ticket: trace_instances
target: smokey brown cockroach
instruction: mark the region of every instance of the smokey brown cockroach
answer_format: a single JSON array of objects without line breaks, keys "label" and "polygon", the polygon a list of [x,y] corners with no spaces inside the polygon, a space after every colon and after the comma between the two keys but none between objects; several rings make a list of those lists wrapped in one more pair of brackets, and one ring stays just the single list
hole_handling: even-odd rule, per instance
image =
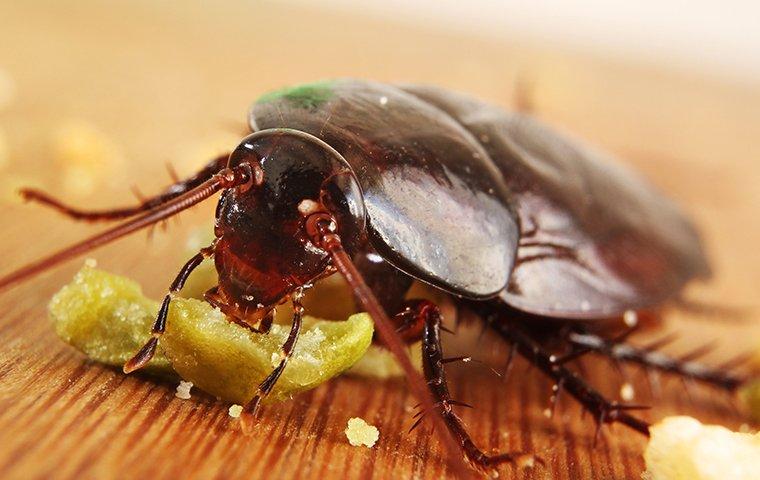
[{"label": "smokey brown cockroach", "polygon": [[[444,367],[447,362],[440,345],[441,316],[438,306],[429,300],[404,300],[414,279],[448,294],[459,308],[466,308],[511,345],[510,360],[516,352],[554,381],[554,399],[564,390],[590,412],[599,426],[616,421],[647,435],[649,425],[631,412],[642,407],[608,400],[570,367],[571,361],[590,352],[701,381],[733,392],[745,379],[726,368],[709,368],[694,361],[698,353],[677,359],[658,352],[656,344],[639,348],[625,342],[629,330],[612,336],[595,333],[594,325],[605,320],[635,320],[636,315],[678,298],[688,281],[709,276],[710,269],[695,228],[676,206],[641,179],[612,160],[557,133],[526,114],[508,112],[469,97],[433,87],[383,84],[353,79],[302,85],[263,96],[253,105],[248,118],[251,131],[231,153],[213,160],[200,172],[134,207],[102,211],[77,210],[40,191],[24,190],[25,198],[54,208],[76,220],[125,222],[0,279],[2,289],[94,248],[161,221],[221,192],[216,212],[215,240],[185,263],[162,302],[149,342],[123,367],[126,373],[143,367],[153,355],[164,330],[169,303],[203,259],[213,257],[220,281],[204,297],[237,323],[264,333],[271,324],[273,307],[292,299],[294,320],[279,363],[244,409],[244,427],[280,376],[297,341],[303,312],[300,300],[304,287],[337,272],[344,277],[360,307],[374,318],[379,339],[395,354],[424,413],[435,422],[448,450],[482,471],[519,458],[521,453],[486,454],[474,444],[453,408],[461,404],[449,395]],[[422,338],[424,379],[411,365],[402,344]]]}]

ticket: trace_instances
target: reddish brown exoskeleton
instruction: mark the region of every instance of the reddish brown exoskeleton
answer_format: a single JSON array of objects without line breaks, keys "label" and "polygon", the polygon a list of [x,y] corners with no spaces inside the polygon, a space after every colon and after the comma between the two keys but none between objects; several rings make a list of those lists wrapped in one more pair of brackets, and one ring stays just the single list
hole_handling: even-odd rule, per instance
[{"label": "reddish brown exoskeleton", "polygon": [[[450,397],[443,366],[454,359],[444,358],[440,343],[441,317],[438,307],[429,301],[404,299],[414,278],[450,294],[458,307],[474,312],[513,347],[509,357],[518,352],[555,382],[555,399],[566,390],[601,424],[619,422],[646,434],[649,425],[629,412],[643,407],[607,400],[569,367],[571,362],[589,351],[692,378],[732,391],[744,378],[720,368],[713,370],[693,361],[697,354],[674,360],[656,351],[657,344],[644,348],[625,344],[627,333],[603,337],[594,328],[604,320],[634,320],[638,312],[653,309],[678,296],[687,281],[710,274],[697,232],[680,210],[636,175],[603,156],[561,136],[524,114],[509,113],[465,96],[430,87],[386,85],[352,79],[301,86],[262,97],[251,110],[249,121],[252,131],[229,156],[219,157],[194,176],[136,207],[100,212],[80,211],[67,206],[39,191],[26,190],[24,195],[82,221],[129,219],[124,223],[0,279],[1,289],[89,250],[164,219],[220,192],[213,243],[191,258],[176,277],[160,308],[150,340],[124,367],[125,373],[140,368],[151,358],[163,332],[170,300],[204,258],[214,257],[220,281],[205,297],[235,322],[260,332],[268,332],[274,307],[288,299],[294,302],[293,324],[279,363],[246,407],[244,426],[282,373],[297,341],[303,312],[300,300],[304,289],[337,271],[347,280],[360,308],[372,314],[380,339],[397,357],[422,408],[437,423],[448,450],[480,469],[490,470],[502,462],[514,462],[520,453],[486,455],[474,445],[453,408],[461,404]],[[422,337],[424,379],[414,370],[403,349],[403,342]]]}]

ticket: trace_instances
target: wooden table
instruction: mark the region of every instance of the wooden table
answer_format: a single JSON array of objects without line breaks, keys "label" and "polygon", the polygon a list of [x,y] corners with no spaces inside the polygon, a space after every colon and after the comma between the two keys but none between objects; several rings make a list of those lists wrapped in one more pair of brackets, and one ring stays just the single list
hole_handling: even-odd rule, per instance
[{"label": "wooden table", "polygon": [[[325,12],[229,1],[211,10],[198,3],[175,4],[92,2],[5,2],[0,8],[0,134],[9,147],[1,173],[3,252],[1,273],[92,232],[97,227],[76,225],[39,208],[21,206],[7,194],[18,183],[36,183],[54,189],[81,205],[102,206],[131,201],[130,185],[137,184],[143,192],[155,191],[168,181],[163,164],[170,160],[181,174],[188,174],[213,154],[234,147],[249,102],[267,89],[326,77],[353,76],[392,81],[428,82],[471,92],[505,106],[512,104],[517,76],[530,80],[535,111],[545,120],[619,154],[684,205],[702,227],[717,274],[714,283],[689,289],[691,299],[750,308],[740,321],[670,312],[668,329],[682,329],[683,337],[673,351],[719,337],[723,347],[712,358],[758,345],[760,265],[760,143],[760,89],[756,86],[539,48],[521,41],[498,43],[448,34],[427,28]],[[7,479],[65,478],[445,478],[438,445],[423,428],[409,435],[411,400],[402,383],[341,378],[283,404],[269,407],[254,437],[243,437],[224,405],[198,393],[189,402],[174,398],[174,386],[92,364],[56,338],[46,318],[45,303],[80,264],[73,263],[0,296],[0,477]],[[461,413],[478,444],[486,448],[537,451],[548,461],[545,469],[519,471],[503,467],[504,478],[640,478],[644,439],[617,425],[594,447],[592,425],[571,399],[562,400],[554,420],[544,418],[550,385],[537,373],[524,374],[524,366],[507,383],[499,382],[484,368],[470,366],[452,370],[454,396],[477,407]],[[140,279],[147,293],[158,298],[183,259],[177,257],[189,228],[211,217],[211,205],[182,216],[182,223],[154,236],[148,245],[141,234],[94,253],[102,267]],[[720,396],[696,387],[687,398],[679,382],[666,382],[656,402],[633,370],[638,401],[654,403],[649,420],[680,412],[736,427],[742,420]],[[92,188],[62,188],[62,160],[71,130],[100,141],[95,157],[109,159],[108,176]],[[379,427],[382,437],[373,449],[350,447],[343,433],[348,417],[361,416]],[[616,396],[622,379],[599,362],[590,366],[597,387]],[[486,350],[503,359],[505,347],[486,338]]]}]

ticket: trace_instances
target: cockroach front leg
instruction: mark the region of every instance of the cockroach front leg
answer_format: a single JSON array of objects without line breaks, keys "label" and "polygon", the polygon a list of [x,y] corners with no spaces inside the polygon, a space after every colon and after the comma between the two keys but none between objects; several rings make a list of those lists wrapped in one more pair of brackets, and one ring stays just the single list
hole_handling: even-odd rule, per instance
[{"label": "cockroach front leg", "polygon": [[271,391],[283,372],[290,358],[292,357],[301,327],[304,310],[301,302],[303,297],[304,289],[299,287],[291,296],[293,310],[293,316],[291,329],[287,338],[282,347],[280,354],[281,359],[278,365],[261,383],[258,387],[255,395],[245,406],[241,415],[241,423],[244,433],[250,433],[252,429],[256,413],[262,401]]},{"label": "cockroach front leg", "polygon": [[159,339],[165,330],[167,317],[170,303],[176,293],[181,290],[192,271],[205,259],[213,255],[216,242],[208,247],[204,248],[184,265],[172,283],[169,292],[164,298],[158,313],[152,329],[152,336],[140,350],[128,361],[124,364],[123,371],[126,373],[130,373],[143,367],[151,360],[154,355]]},{"label": "cockroach front leg", "polygon": [[[430,301],[422,300],[407,302],[408,307],[398,315],[397,319],[403,321],[402,325],[422,325],[422,335],[423,349],[422,362],[425,378],[435,401],[434,408],[438,409],[446,426],[459,445],[468,463],[480,470],[491,472],[499,465],[503,463],[528,463],[536,460],[533,455],[519,452],[489,455],[480,450],[473,442],[463,423],[453,410],[453,406],[472,407],[464,403],[452,399],[448,389],[444,366],[447,362],[462,359],[444,359],[440,340],[441,322],[441,316],[439,308]],[[412,429],[416,428],[422,420],[426,412],[421,411]],[[410,321],[411,314],[417,321]]]},{"label": "cockroach front leg", "polygon": [[153,209],[200,185],[222,170],[226,166],[229,154],[214,159],[192,177],[176,182],[168,187],[163,193],[143,200],[137,206],[100,210],[88,210],[78,209],[67,205],[59,200],[40,190],[29,188],[24,188],[19,192],[24,200],[41,204],[54,209],[75,220],[90,222],[105,221],[111,221],[128,218]]}]

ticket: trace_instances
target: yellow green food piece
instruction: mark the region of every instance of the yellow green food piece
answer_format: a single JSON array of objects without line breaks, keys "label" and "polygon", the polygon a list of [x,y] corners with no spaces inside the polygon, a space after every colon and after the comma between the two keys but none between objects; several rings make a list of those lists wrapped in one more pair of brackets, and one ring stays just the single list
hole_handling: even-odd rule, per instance
[{"label": "yellow green food piece", "polygon": [[[121,366],[138,351],[147,339],[158,309],[158,303],[148,299],[143,295],[140,286],[134,281],[93,268],[85,265],[75,276],[72,282],[61,289],[52,299],[49,305],[49,314],[59,337],[95,361],[115,366]],[[172,374],[170,363],[160,348],[153,359],[145,368],[148,372],[162,374]]]},{"label": "yellow green food piece", "polygon": [[[274,324],[269,334],[258,334],[228,321],[223,314],[206,303],[195,299],[177,299],[170,308],[166,333],[160,342],[177,373],[198,387],[225,400],[241,404],[252,398],[258,385],[279,364],[281,347],[289,333],[290,326]],[[344,371],[364,355],[372,340],[373,324],[368,314],[357,314],[342,322],[327,321],[306,317],[293,355],[267,400],[282,400],[296,393],[313,388]]]},{"label": "yellow green food piece", "polygon": [[[275,324],[269,334],[257,334],[228,321],[222,313],[201,300],[176,298],[171,304],[165,333],[161,339],[156,356],[147,367],[158,373],[170,373],[172,369],[196,386],[226,401],[244,404],[252,397],[258,384],[272,371],[279,361],[280,350],[290,329],[288,325]],[[119,367],[136,352],[149,337],[150,329],[159,305],[153,301],[145,298],[137,282],[86,266],[51,301],[49,311],[59,337],[95,360]],[[301,391],[313,388],[347,369],[363,356],[372,341],[373,324],[368,314],[357,314],[344,321],[333,322],[306,317],[294,354],[276,385],[268,400],[281,400]]]},{"label": "yellow green food piece", "polygon": [[756,379],[743,386],[739,392],[740,399],[747,409],[750,416],[755,422],[760,422],[760,379]]}]

